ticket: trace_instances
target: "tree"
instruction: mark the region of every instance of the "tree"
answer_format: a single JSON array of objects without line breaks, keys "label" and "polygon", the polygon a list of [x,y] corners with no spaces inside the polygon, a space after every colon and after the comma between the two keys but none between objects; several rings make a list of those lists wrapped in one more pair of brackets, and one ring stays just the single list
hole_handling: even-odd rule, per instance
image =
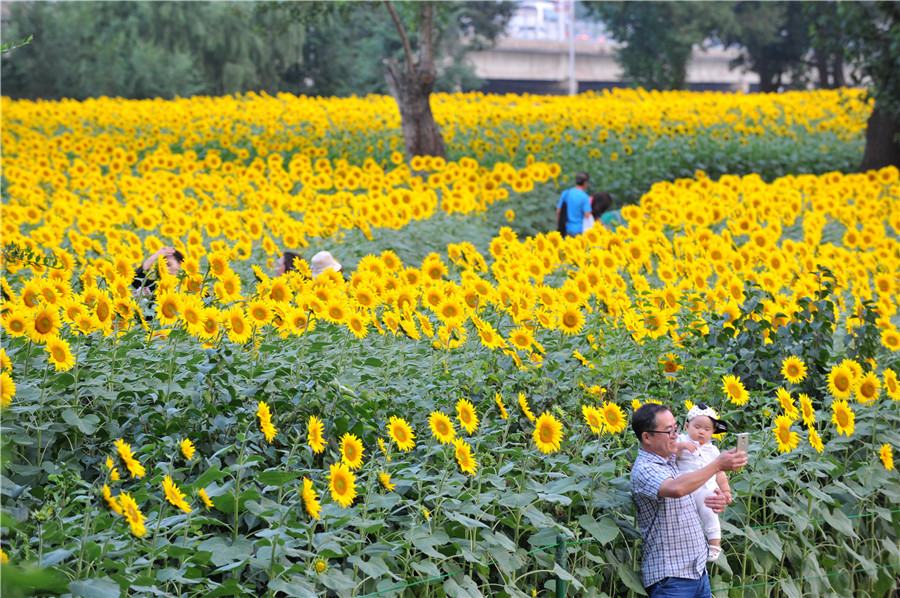
[{"label": "tree", "polygon": [[603,22],[613,39],[626,45],[618,52],[617,61],[623,68],[626,79],[636,85],[649,89],[685,89],[687,66],[695,45],[700,46],[710,35],[728,7],[723,3],[713,2],[690,2],[626,1],[622,2],[586,2],[586,7],[591,15]]},{"label": "tree", "polygon": [[726,46],[738,47],[742,50],[740,58],[733,62],[733,66],[741,66],[760,75],[760,92],[776,92],[784,87],[802,89],[806,87],[808,67],[806,59],[810,49],[808,17],[801,2],[775,2],[751,0],[733,3],[731,15],[717,26],[718,36]]},{"label": "tree", "polygon": [[306,32],[303,63],[296,75],[309,82],[309,92],[343,95],[354,93],[389,93],[396,100],[400,113],[407,158],[417,155],[446,156],[442,137],[431,112],[430,99],[433,91],[448,91],[474,86],[474,76],[464,62],[466,53],[492,45],[504,29],[515,7],[513,3],[485,1],[469,2],[273,2],[257,4],[257,10],[287,15],[282,21],[300,23]]},{"label": "tree", "polygon": [[414,55],[408,34],[392,2],[386,0],[384,4],[399,35],[404,52],[405,68],[401,67],[399,61],[393,57],[385,59],[386,70],[385,75],[388,87],[398,105],[407,158],[419,155],[447,157],[442,135],[434,119],[430,104],[430,98],[437,76],[434,58],[435,44],[434,33],[434,4],[430,2],[419,4],[419,28],[420,33],[418,56]]},{"label": "tree", "polygon": [[824,20],[825,26],[817,20],[813,25],[814,45],[833,50],[833,37],[836,31],[844,49],[844,58],[859,70],[853,77],[855,83],[865,83],[868,88],[868,94],[874,101],[874,107],[867,124],[865,152],[859,169],[863,171],[894,165],[900,167],[900,3],[888,1],[872,2],[842,2],[837,4],[833,21]]},{"label": "tree", "polygon": [[817,1],[813,2],[805,1],[803,5],[803,13],[810,32],[810,42],[813,49],[815,66],[818,72],[818,83],[820,88],[833,89],[844,87],[846,83],[844,74],[845,62],[844,58],[846,41],[838,21],[837,7],[838,3],[833,1],[821,2]]},{"label": "tree", "polygon": [[255,90],[276,91],[299,91],[299,85],[293,85],[282,76],[293,55],[299,55],[295,32],[287,30],[277,37],[263,33],[272,30],[273,17],[256,17],[247,3],[179,2],[21,2],[10,5],[10,26],[4,28],[4,36],[32,32],[40,39],[54,40],[53,44],[40,44],[16,55],[14,60],[3,59],[3,93],[12,97],[53,99],[64,97],[78,99],[103,95],[137,98],[187,96],[199,93],[215,95]]}]

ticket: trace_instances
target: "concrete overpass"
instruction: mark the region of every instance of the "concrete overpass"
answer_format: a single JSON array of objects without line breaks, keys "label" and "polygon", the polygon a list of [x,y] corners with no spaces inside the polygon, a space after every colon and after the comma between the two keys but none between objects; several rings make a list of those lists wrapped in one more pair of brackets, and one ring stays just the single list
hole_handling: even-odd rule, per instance
[{"label": "concrete overpass", "polygon": [[[473,64],[477,75],[487,82],[481,91],[494,93],[568,94],[570,73],[568,41],[502,38],[491,50],[470,53],[468,57]],[[687,81],[691,90],[753,91],[758,88],[759,79],[757,73],[744,73],[739,69],[729,70],[728,63],[739,55],[737,50],[710,49],[706,51],[695,50],[687,68]],[[574,72],[577,92],[625,86],[621,67],[614,61],[618,45],[606,43],[576,41]]]}]

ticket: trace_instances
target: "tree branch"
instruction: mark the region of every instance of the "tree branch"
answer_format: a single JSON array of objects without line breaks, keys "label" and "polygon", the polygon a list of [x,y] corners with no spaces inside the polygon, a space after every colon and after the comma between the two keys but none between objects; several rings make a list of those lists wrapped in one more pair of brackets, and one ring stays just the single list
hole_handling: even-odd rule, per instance
[{"label": "tree branch", "polygon": [[434,12],[434,6],[432,2],[426,2],[422,10],[422,24],[424,40],[422,51],[422,67],[427,72],[431,72],[434,68],[434,43],[433,34]]},{"label": "tree branch", "polygon": [[413,55],[410,43],[404,27],[399,17],[390,0],[384,0],[384,3],[393,21],[401,40],[406,58],[408,67],[408,75],[411,76],[414,72],[414,68]]}]

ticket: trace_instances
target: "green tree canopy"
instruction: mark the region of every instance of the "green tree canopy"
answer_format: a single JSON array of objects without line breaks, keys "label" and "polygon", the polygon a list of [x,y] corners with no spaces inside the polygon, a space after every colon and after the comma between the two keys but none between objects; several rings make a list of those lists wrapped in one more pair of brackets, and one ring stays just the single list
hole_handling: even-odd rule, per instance
[{"label": "green tree canopy", "polygon": [[729,8],[727,3],[638,1],[617,2],[585,2],[590,14],[604,23],[613,39],[626,45],[618,52],[617,61],[623,68],[625,79],[634,85],[650,89],[684,89],[686,85],[686,68],[694,47],[702,45],[710,36]]}]

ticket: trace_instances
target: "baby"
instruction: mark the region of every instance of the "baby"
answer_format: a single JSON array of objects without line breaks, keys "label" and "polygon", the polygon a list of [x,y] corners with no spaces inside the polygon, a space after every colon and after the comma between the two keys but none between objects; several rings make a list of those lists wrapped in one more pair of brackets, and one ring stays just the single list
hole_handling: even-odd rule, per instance
[{"label": "baby", "polygon": [[[727,425],[718,420],[716,411],[701,403],[691,408],[687,416],[687,433],[679,435],[676,456],[678,469],[682,473],[698,470],[713,461],[719,454],[719,449],[711,443],[711,435],[727,431]],[[715,561],[721,553],[721,528],[717,514],[704,504],[704,499],[718,488],[725,496],[727,505],[733,501],[725,472],[720,472],[708,480],[699,488],[692,493],[709,542],[707,561]]]}]

